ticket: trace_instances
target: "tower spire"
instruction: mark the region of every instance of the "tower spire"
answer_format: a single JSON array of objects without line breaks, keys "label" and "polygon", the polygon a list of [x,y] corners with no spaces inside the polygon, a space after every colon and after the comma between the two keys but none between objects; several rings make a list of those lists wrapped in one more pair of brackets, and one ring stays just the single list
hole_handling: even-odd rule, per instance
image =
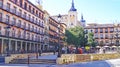
[{"label": "tower spire", "polygon": [[81,14],[81,22],[86,22],[83,17],[83,14]]},{"label": "tower spire", "polygon": [[81,20],[84,20],[83,15],[82,13],[81,16]]},{"label": "tower spire", "polygon": [[69,11],[77,11],[77,9],[75,9],[74,4],[74,0],[72,0],[72,5]]}]

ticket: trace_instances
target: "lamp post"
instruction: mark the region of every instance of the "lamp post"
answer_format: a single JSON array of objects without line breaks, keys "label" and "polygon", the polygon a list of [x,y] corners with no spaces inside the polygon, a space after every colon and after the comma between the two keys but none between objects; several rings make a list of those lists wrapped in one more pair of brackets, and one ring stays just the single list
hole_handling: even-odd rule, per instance
[{"label": "lamp post", "polygon": [[8,41],[6,50],[7,52],[7,56],[11,55],[10,54],[9,52],[10,50],[10,46],[9,39],[10,29],[11,29],[10,25],[9,25],[5,27],[8,37]]},{"label": "lamp post", "polygon": [[60,25],[61,19],[61,15],[59,13],[58,18],[58,24],[59,22],[58,29],[58,36],[59,34],[58,43],[58,57],[62,56],[61,55],[61,51],[60,40]]},{"label": "lamp post", "polygon": [[117,48],[117,52],[118,52],[119,40],[118,41],[119,36],[118,38],[119,34],[118,27],[118,24],[116,24],[114,25],[116,30],[115,31],[116,43]]},{"label": "lamp post", "polygon": [[109,46],[113,46],[112,45],[113,34],[110,39],[111,39],[111,45]]}]

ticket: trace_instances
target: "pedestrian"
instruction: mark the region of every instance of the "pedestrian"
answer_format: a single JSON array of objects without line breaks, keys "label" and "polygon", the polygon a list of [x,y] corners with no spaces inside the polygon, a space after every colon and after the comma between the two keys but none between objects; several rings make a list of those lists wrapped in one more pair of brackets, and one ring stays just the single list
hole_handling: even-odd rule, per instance
[{"label": "pedestrian", "polygon": [[37,51],[39,52],[39,56],[41,56],[42,52],[42,50],[40,49]]},{"label": "pedestrian", "polygon": [[21,49],[21,53],[23,54],[24,53],[24,49]]},{"label": "pedestrian", "polygon": [[53,50],[54,56],[56,52],[56,49]]},{"label": "pedestrian", "polygon": [[36,51],[36,59],[38,59],[38,53]]},{"label": "pedestrian", "polygon": [[70,52],[68,46],[67,48],[67,52],[69,55]]},{"label": "pedestrian", "polygon": [[79,54],[82,54],[83,52],[81,48],[79,48]]}]

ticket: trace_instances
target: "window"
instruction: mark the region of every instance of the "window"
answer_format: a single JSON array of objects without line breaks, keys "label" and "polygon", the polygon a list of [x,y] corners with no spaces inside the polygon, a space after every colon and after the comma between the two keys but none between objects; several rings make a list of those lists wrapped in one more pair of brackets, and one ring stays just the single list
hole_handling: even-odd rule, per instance
[{"label": "window", "polygon": [[41,18],[41,13],[39,13],[39,18]]},{"label": "window", "polygon": [[43,13],[42,15],[42,20],[43,18]]},{"label": "window", "polygon": [[42,25],[44,28],[44,23],[42,21]]},{"label": "window", "polygon": [[39,26],[41,22],[39,19]]},{"label": "window", "polygon": [[27,13],[25,11],[23,17],[26,18]]},{"label": "window", "polygon": [[24,22],[24,30],[26,27],[26,22]]},{"label": "window", "polygon": [[32,17],[32,21],[34,24],[34,17]]},{"label": "window", "polygon": [[31,15],[29,15],[29,21],[31,19]]},{"label": "window", "polygon": [[36,25],[38,23],[38,19],[36,17],[36,23],[35,21]]},{"label": "window", "polygon": [[37,35],[35,35],[35,41],[37,41]]},{"label": "window", "polygon": [[103,39],[103,34],[100,34],[100,38]]},{"label": "window", "polygon": [[32,25],[32,31],[34,31],[34,25]]},{"label": "window", "polygon": [[16,13],[16,9],[17,9],[14,5],[13,9],[13,13]]},{"label": "window", "polygon": [[11,0],[15,3],[17,3],[18,0]]},{"label": "window", "polygon": [[15,29],[13,27],[12,32],[12,37],[15,37]]},{"label": "window", "polygon": [[1,30],[2,27],[0,25],[0,34],[1,36],[2,28]]},{"label": "window", "polygon": [[26,31],[24,31],[23,33],[23,37],[25,40],[26,36]]},{"label": "window", "polygon": [[30,24],[28,24],[28,29],[30,29]]},{"label": "window", "polygon": [[36,33],[38,29],[36,26]]},{"label": "window", "polygon": [[21,16],[22,14],[22,10],[20,8],[19,11],[18,15]]},{"label": "window", "polygon": [[37,32],[37,27],[35,27],[35,32]]},{"label": "window", "polygon": [[19,0],[19,4],[21,8],[22,6],[22,0]]},{"label": "window", "polygon": [[18,34],[18,38],[21,38],[21,31],[19,29]]},{"label": "window", "polygon": [[98,27],[96,30],[95,28],[95,33],[99,32],[98,31]]},{"label": "window", "polygon": [[103,29],[101,27],[100,29],[100,33],[103,33]]},{"label": "window", "polygon": [[2,13],[0,13],[0,21],[2,21]]},{"label": "window", "polygon": [[40,27],[38,32],[39,34],[40,32]]},{"label": "window", "polygon": [[70,24],[73,25],[73,23]]},{"label": "window", "polygon": [[27,9],[27,3],[24,4],[24,9]]},{"label": "window", "polygon": [[105,34],[105,39],[108,39],[108,34]]},{"label": "window", "polygon": [[32,33],[32,40],[34,40],[34,35]]},{"label": "window", "polygon": [[10,16],[6,15],[6,23],[9,23],[9,17]]},{"label": "window", "polygon": [[16,23],[16,18],[13,18],[12,25],[15,25]]},{"label": "window", "polygon": [[27,36],[26,34],[27,39],[29,39],[29,32],[27,32]]},{"label": "window", "polygon": [[10,5],[11,4],[7,3],[6,10],[9,11],[10,11]]},{"label": "window", "polygon": [[38,17],[38,11],[36,9],[36,14]]},{"label": "window", "polygon": [[94,36],[97,40],[98,38],[98,34],[95,34]]},{"label": "window", "polygon": [[110,29],[111,34],[114,30],[113,28],[110,28]]},{"label": "window", "polygon": [[0,0],[0,9],[3,5],[3,0]]},{"label": "window", "polygon": [[29,4],[29,10],[31,13],[31,6]]},{"label": "window", "polygon": [[105,33],[108,33],[108,28],[105,28]]},{"label": "window", "polygon": [[18,23],[18,27],[21,27],[21,20],[19,20]]},{"label": "window", "polygon": [[43,37],[41,37],[41,41],[43,42]]},{"label": "window", "polygon": [[33,7],[33,15],[35,13],[35,9]]}]

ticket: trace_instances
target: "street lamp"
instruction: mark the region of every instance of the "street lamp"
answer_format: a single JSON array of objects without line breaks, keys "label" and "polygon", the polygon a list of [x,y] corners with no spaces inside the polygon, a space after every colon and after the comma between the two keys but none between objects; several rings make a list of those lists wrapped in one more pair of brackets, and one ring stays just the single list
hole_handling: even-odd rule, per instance
[{"label": "street lamp", "polygon": [[5,27],[8,37],[8,41],[6,50],[7,52],[7,56],[9,56],[10,46],[9,39],[10,29],[11,29],[10,25],[9,25]]},{"label": "street lamp", "polygon": [[113,46],[112,45],[113,34],[110,39],[111,39],[111,45],[109,46]]},{"label": "street lamp", "polygon": [[[119,42],[118,37],[119,39],[118,35],[119,37],[118,25],[118,24],[113,25],[115,26],[116,31],[115,32],[116,42],[116,46],[118,46],[119,46]],[[117,47],[117,51],[118,51],[118,47]]]},{"label": "street lamp", "polygon": [[61,19],[61,15],[59,13],[58,18],[58,24],[59,22],[58,29],[58,36],[59,34],[58,43],[58,57],[62,56],[61,55],[61,51],[60,40],[60,25]]}]

